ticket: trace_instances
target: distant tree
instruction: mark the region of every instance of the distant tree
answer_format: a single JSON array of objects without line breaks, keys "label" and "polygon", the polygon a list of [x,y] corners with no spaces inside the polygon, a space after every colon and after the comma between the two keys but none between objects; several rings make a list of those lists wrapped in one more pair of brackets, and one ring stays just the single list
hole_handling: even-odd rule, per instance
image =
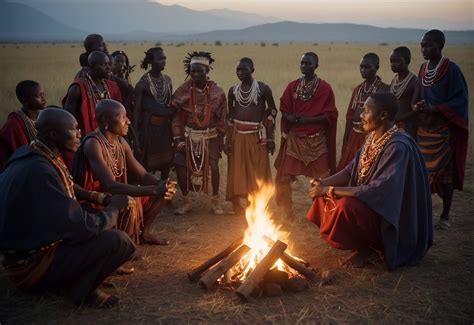
[{"label": "distant tree", "polygon": [[382,42],[378,44],[381,46],[386,46],[389,44],[386,42]]},{"label": "distant tree", "polygon": [[314,45],[312,46],[316,46],[320,45],[316,42],[312,44]]},{"label": "distant tree", "polygon": [[276,43],[272,43],[272,46],[278,47],[279,45],[279,43],[275,42]]},{"label": "distant tree", "polygon": [[222,46],[222,42],[218,40],[215,41],[215,46]]},{"label": "distant tree", "polygon": [[263,47],[267,46],[266,45],[266,43],[264,42],[260,42],[260,46]]},{"label": "distant tree", "polygon": [[176,47],[181,47],[185,45],[185,43],[180,43],[176,44]]},{"label": "distant tree", "polygon": [[155,47],[161,47],[162,45],[163,44],[159,41],[155,43]]}]

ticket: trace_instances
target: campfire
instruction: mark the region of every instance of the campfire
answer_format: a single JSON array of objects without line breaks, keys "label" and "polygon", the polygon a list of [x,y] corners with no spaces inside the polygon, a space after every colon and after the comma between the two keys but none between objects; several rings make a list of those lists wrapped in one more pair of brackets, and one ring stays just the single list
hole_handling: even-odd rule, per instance
[{"label": "campfire", "polygon": [[276,226],[268,209],[268,204],[274,192],[274,186],[259,183],[259,191],[255,194],[249,196],[249,206],[245,211],[248,227],[243,236],[235,241],[224,250],[188,273],[189,280],[193,282],[198,281],[204,289],[213,289],[219,285],[229,287],[236,288],[236,293],[242,300],[246,301],[253,295],[265,294],[269,296],[281,294],[283,289],[298,291],[307,286],[307,282],[302,278],[303,276],[311,281],[316,278],[316,274],[305,261],[294,256],[288,248],[288,233],[281,230],[280,226]]}]

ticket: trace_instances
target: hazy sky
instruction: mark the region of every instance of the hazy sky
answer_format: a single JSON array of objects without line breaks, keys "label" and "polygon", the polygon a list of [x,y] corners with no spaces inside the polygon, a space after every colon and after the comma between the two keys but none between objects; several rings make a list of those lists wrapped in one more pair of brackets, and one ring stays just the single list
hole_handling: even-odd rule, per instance
[{"label": "hazy sky", "polygon": [[384,27],[401,27],[432,28],[456,30],[463,29],[474,29],[474,0],[351,0],[225,0],[217,1],[195,0],[158,0],[156,1],[167,5],[176,4],[196,10],[220,9],[225,8],[301,22],[347,22],[367,24]]}]

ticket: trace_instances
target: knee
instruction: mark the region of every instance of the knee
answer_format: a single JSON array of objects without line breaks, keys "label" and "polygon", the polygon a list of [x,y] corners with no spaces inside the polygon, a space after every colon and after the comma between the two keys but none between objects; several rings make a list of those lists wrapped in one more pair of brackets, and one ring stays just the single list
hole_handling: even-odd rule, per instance
[{"label": "knee", "polygon": [[117,254],[126,256],[127,258],[133,254],[136,250],[136,246],[130,238],[128,234],[123,231],[114,229],[103,232],[100,236],[101,238],[101,247],[106,254]]}]

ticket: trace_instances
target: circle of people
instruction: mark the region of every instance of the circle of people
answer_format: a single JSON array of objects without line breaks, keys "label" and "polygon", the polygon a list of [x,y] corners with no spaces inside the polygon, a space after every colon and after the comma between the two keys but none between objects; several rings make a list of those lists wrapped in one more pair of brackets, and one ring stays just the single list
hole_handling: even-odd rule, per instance
[{"label": "circle of people", "polygon": [[[119,299],[98,289],[99,284],[133,256],[138,243],[165,245],[170,242],[151,233],[153,221],[167,201],[173,199],[178,184],[183,196],[183,204],[174,212],[180,216],[191,212],[196,192],[209,192],[209,178],[212,185],[212,212],[217,215],[225,214],[219,194],[220,173],[218,163],[224,151],[228,160],[226,200],[232,202],[233,213],[243,214],[248,204],[247,196],[259,188],[258,182],[273,183],[269,155],[275,152],[275,127],[278,114],[270,86],[253,78],[254,64],[250,58],[242,58],[235,69],[239,82],[226,93],[208,75],[214,61],[211,53],[195,51],[187,54],[184,63],[187,80],[174,91],[170,77],[163,73],[166,63],[165,51],[157,46],[148,50],[140,66],[146,71],[133,89],[129,77],[134,68],[123,51],[116,51],[109,55],[103,37],[93,33],[84,40],[86,52],[80,55],[81,68],[59,107],[46,106],[42,85],[32,80],[20,81],[15,90],[22,107],[9,115],[0,133],[0,251],[4,255],[3,264],[14,285],[20,288],[42,290],[64,287],[75,304],[87,302],[96,307],[113,307]],[[390,64],[395,76],[389,85],[378,76],[379,58],[374,52],[364,55],[359,64],[363,82],[354,88],[348,107],[340,161],[336,165],[336,129],[338,114],[331,85],[317,76],[318,56],[312,52],[305,53],[300,60],[301,77],[289,83],[280,98],[281,138],[276,159],[275,198],[283,218],[293,220],[291,183],[300,175],[312,178],[308,194],[313,200],[306,217],[319,227],[322,238],[333,247],[352,251],[341,263],[346,266],[362,267],[376,251],[383,256],[388,271],[403,265],[417,265],[433,243],[433,230],[431,193],[436,193],[443,199],[443,208],[437,227],[449,229],[449,213],[454,191],[463,189],[468,135],[468,99],[466,82],[460,68],[442,54],[446,39],[440,30],[431,30],[421,37],[421,52],[425,60],[417,76],[409,70],[411,54],[407,46],[396,47],[390,55]],[[177,182],[171,181],[169,175],[172,165],[176,172]]]}]

